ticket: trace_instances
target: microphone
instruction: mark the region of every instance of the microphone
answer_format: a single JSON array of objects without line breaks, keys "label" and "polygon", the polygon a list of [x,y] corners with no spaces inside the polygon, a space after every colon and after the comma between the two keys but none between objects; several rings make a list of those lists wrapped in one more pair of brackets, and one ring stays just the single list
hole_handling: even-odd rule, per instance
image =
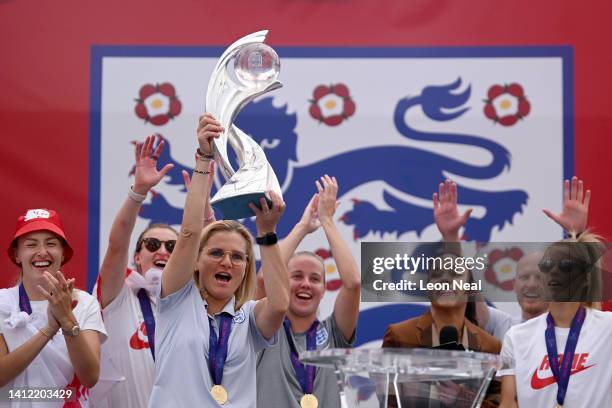
[{"label": "microphone", "polygon": [[465,351],[465,348],[458,341],[458,333],[457,329],[453,326],[444,326],[440,332],[440,345],[432,348],[435,349],[454,350]]}]

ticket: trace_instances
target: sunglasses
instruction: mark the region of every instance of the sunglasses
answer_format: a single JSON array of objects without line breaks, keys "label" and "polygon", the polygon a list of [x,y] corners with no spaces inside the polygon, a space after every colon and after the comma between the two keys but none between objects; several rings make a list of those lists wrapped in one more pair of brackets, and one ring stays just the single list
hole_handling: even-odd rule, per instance
[{"label": "sunglasses", "polygon": [[571,259],[567,258],[565,259],[555,260],[551,258],[543,258],[538,265],[541,272],[548,273],[557,265],[560,271],[564,273],[569,273],[577,268],[581,270],[585,270],[588,265],[583,261],[576,259]]},{"label": "sunglasses", "polygon": [[142,242],[145,248],[150,252],[155,252],[160,249],[163,243],[165,248],[168,253],[172,253],[176,243],[176,240],[172,240],[162,241],[156,238],[143,238]]},{"label": "sunglasses", "polygon": [[226,254],[229,254],[230,262],[231,260],[232,265],[237,266],[245,264],[247,260],[247,255],[241,252],[237,251],[226,251],[219,248],[213,248],[207,252],[208,256],[217,262],[221,262],[224,258]]}]

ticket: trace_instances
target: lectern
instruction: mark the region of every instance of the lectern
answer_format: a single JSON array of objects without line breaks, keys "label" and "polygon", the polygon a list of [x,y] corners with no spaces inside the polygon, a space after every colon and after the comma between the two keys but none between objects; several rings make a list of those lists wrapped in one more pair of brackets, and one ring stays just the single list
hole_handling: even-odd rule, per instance
[{"label": "lectern", "polygon": [[[461,407],[480,407],[490,384],[497,370],[509,367],[512,362],[497,355],[467,351],[459,351],[424,349],[397,349],[332,349],[302,352],[299,359],[304,363],[334,369],[338,379],[342,408],[379,408],[394,407],[403,408],[422,407],[426,408]],[[323,400],[319,406],[326,407]]]}]

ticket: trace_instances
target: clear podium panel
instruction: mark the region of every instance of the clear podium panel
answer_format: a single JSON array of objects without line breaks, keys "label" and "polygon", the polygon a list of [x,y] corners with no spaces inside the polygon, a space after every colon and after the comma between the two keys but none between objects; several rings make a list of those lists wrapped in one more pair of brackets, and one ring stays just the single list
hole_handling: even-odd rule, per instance
[{"label": "clear podium panel", "polygon": [[329,349],[301,353],[300,358],[303,363],[335,369],[340,387],[340,397],[344,408],[420,407],[433,408],[454,407],[452,408],[486,406],[499,400],[499,384],[493,384],[485,402],[484,399],[496,371],[510,366],[511,362],[496,355],[466,351],[434,350],[429,349]]}]

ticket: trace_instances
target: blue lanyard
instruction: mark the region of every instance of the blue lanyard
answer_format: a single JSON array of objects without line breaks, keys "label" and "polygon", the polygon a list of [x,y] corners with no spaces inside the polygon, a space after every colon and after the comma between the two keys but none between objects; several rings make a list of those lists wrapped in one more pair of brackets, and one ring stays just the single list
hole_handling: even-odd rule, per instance
[{"label": "blue lanyard", "polygon": [[552,372],[558,384],[557,399],[557,403],[562,406],[564,402],[569,382],[571,372],[571,368],[581,328],[585,320],[586,312],[585,307],[580,307],[576,313],[572,321],[568,338],[566,344],[563,356],[563,360],[560,368],[554,326],[554,320],[550,312],[547,317],[547,327],[545,331],[545,337],[549,363]]},{"label": "blue lanyard", "polygon": [[218,339],[212,323],[213,318],[209,317],[210,338],[209,339],[209,357],[208,361],[209,371],[214,384],[219,386],[222,382],[224,366],[227,358],[229,338],[232,329],[233,317],[228,313],[225,312],[219,315],[220,320],[219,331],[219,335]]},{"label": "blue lanyard", "polygon": [[140,305],[144,320],[145,326],[147,331],[147,335],[149,347],[152,354],[153,359],[155,362],[155,321],[151,306],[150,300],[147,291],[142,287],[137,293],[137,295]]},{"label": "blue lanyard", "polygon": [[28,296],[25,290],[25,288],[22,281],[19,287],[19,301],[20,311],[25,312],[30,315],[32,312],[30,301]]},{"label": "blue lanyard", "polygon": [[[312,365],[305,365],[300,362],[298,353],[295,344],[294,345],[291,329],[291,324],[286,317],[283,324],[291,352],[290,358],[298,380],[301,386],[302,390],[305,394],[313,394],[314,382],[316,372],[316,367]],[[316,332],[320,321],[315,320],[308,330],[306,336],[306,347],[308,351],[316,350]]]}]

